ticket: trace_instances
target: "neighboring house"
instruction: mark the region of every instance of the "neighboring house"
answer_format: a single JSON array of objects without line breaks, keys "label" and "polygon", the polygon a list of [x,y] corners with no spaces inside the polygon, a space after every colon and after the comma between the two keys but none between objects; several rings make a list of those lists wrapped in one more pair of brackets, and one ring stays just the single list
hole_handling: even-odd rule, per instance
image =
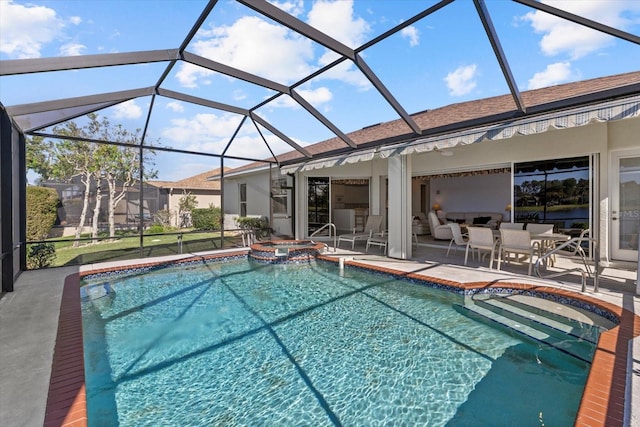
[{"label": "neighboring house", "polygon": [[[385,214],[389,236],[388,256],[403,259],[411,256],[412,219],[417,213],[429,211],[436,204],[444,212],[501,212],[505,221],[525,219],[527,214],[520,199],[524,197],[534,205],[542,206],[535,220],[560,223],[569,228],[582,224],[588,226],[600,245],[600,257],[605,264],[613,260],[637,261],[640,205],[640,95],[617,97],[615,88],[640,84],[640,71],[530,91],[521,94],[528,111],[546,111],[540,115],[519,120],[514,113],[513,98],[508,95],[455,104],[411,115],[424,136],[417,138],[400,119],[372,126],[347,134],[358,150],[345,150],[343,141],[335,138],[305,147],[315,158],[308,160],[299,152],[292,151],[278,157],[279,166],[256,162],[225,172],[223,205],[225,214],[260,214],[272,218],[273,228],[285,235],[288,226],[295,238],[306,238],[325,223],[340,221],[343,230],[357,224],[356,212],[365,208],[366,214]],[[571,191],[544,194],[543,200],[524,193],[536,186],[539,195],[540,186],[562,181],[575,178]],[[576,204],[576,210],[559,219],[548,208],[560,202]],[[566,98],[581,100],[578,107],[556,109],[554,104]],[[593,92],[612,94],[605,101],[588,103]],[[477,126],[478,120],[493,117],[491,125]]]},{"label": "neighboring house", "polygon": [[[83,205],[85,188],[79,177],[75,177],[69,181],[44,181],[38,185],[56,189],[60,202],[58,207],[56,223],[51,231],[51,235],[56,237],[73,235],[79,222]],[[114,214],[114,221],[118,230],[136,230],[140,222],[140,194],[138,186],[131,186],[126,188],[126,195],[116,206]],[[166,204],[164,195],[154,186],[147,182],[144,186],[143,215],[145,224],[150,223],[159,206]],[[105,184],[103,182],[102,195],[98,219],[100,230],[108,230],[108,195]],[[86,215],[84,233],[88,232],[92,225],[94,208],[96,201],[96,182],[92,181],[89,189],[88,208]],[[116,188],[117,195],[123,191],[122,187],[119,183]]]},{"label": "neighboring house", "polygon": [[207,178],[212,175],[220,175],[220,168],[205,172],[177,181],[149,181],[149,185],[156,186],[164,197],[164,203],[157,208],[160,210],[167,210],[171,212],[171,226],[178,226],[179,220],[177,216],[179,208],[180,199],[188,194],[195,196],[198,208],[221,207],[221,188],[219,180],[208,180]]}]

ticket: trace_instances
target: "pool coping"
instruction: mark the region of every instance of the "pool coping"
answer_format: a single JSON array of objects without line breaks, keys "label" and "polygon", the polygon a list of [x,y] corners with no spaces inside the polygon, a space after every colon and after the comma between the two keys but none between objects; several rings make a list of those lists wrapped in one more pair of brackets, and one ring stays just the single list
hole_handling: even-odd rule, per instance
[{"label": "pool coping", "polygon": [[[499,289],[510,289],[516,291],[528,291],[576,300],[613,314],[618,320],[618,325],[600,334],[574,426],[623,426],[625,421],[625,395],[629,357],[629,342],[640,335],[640,317],[622,307],[583,294],[548,286],[509,282],[494,283],[487,281],[464,283],[433,277],[420,273],[412,273],[346,259],[344,265],[368,270],[406,279],[431,282],[444,287],[457,289],[464,293],[483,292]],[[69,275],[65,279],[59,316],[59,320],[45,415],[44,426],[86,426],[88,422],[87,416],[81,310],[79,289],[81,278],[92,275],[109,274],[129,270],[152,269],[174,265],[247,257],[247,251],[242,251],[197,256],[169,261],[159,261],[95,269]],[[340,260],[320,254],[317,258],[323,261],[338,264]]]}]

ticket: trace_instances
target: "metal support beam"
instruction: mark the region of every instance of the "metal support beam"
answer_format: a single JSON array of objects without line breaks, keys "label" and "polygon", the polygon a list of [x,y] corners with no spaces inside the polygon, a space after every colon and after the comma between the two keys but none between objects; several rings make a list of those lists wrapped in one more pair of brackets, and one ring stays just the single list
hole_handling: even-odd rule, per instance
[{"label": "metal support beam", "polygon": [[513,0],[516,2],[533,8],[553,15],[593,29],[630,42],[640,45],[640,37],[600,23],[565,11],[554,7],[536,0]]},{"label": "metal support beam", "polygon": [[353,60],[355,59],[355,55],[354,50],[317,29],[285,12],[281,9],[264,0],[237,0],[237,1],[269,18],[306,37],[339,54]]},{"label": "metal support beam", "polygon": [[251,118],[267,129],[272,133],[277,136],[297,151],[301,153],[306,157],[311,158],[312,156],[310,152],[296,143],[288,137],[266,121],[256,114],[252,112]]},{"label": "metal support beam", "polygon": [[526,113],[526,108],[505,54],[503,50],[498,36],[496,32],[489,13],[483,0],[474,0],[475,6],[483,25],[499,64],[507,83],[515,103],[519,111],[523,113]]},{"label": "metal support beam", "polygon": [[141,51],[135,52],[102,54],[70,56],[64,57],[55,57],[11,60],[3,60],[0,69],[0,76],[27,74],[45,72],[86,69],[113,66],[118,66],[170,61],[178,58],[178,49],[166,49],[164,50]]},{"label": "metal support beam", "polygon": [[2,292],[12,292],[14,289],[13,250],[14,246],[13,237],[13,224],[14,220],[13,211],[12,180],[13,169],[12,160],[12,125],[9,117],[5,109],[0,108],[0,210],[1,260]]}]

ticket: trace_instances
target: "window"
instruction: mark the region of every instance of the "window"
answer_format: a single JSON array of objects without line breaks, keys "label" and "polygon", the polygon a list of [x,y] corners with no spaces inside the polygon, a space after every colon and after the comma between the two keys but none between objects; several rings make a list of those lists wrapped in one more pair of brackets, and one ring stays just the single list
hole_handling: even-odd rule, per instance
[{"label": "window", "polygon": [[308,208],[308,235],[312,234],[316,230],[329,222],[329,177],[309,177],[307,182],[308,186],[308,200],[307,204]]},{"label": "window", "polygon": [[556,223],[559,228],[579,228],[584,229],[589,227],[590,197],[590,166],[589,157],[570,158],[520,163],[514,165],[514,186],[515,222]]},{"label": "window", "polygon": [[288,203],[287,180],[284,176],[281,178],[277,178],[272,180],[271,190],[272,198],[272,209],[273,215],[288,215]]},{"label": "window", "polygon": [[247,190],[246,183],[243,183],[239,185],[239,192],[240,196],[239,203],[239,212],[241,217],[245,217],[247,214]]}]

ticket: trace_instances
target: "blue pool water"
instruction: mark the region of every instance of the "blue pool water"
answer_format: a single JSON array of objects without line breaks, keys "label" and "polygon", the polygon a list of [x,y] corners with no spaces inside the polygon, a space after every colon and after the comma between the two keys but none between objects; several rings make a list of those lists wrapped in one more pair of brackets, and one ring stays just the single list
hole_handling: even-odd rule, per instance
[{"label": "blue pool water", "polygon": [[329,426],[396,425],[449,426],[516,425],[520,426],[573,425],[590,364],[510,330],[466,316],[456,307],[465,299],[462,295],[355,269],[340,274],[336,266],[321,262],[298,265],[265,265],[243,260],[166,268],[150,272],[85,281],[82,306],[89,425],[165,426]]}]

